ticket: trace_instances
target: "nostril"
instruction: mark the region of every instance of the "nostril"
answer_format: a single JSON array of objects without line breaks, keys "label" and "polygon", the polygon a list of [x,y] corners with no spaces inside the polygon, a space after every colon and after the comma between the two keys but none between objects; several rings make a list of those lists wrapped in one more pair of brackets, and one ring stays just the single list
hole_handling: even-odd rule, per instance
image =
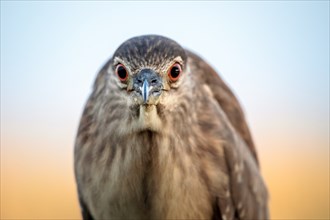
[{"label": "nostril", "polygon": [[151,82],[152,85],[156,84],[158,81],[157,79],[152,79]]}]

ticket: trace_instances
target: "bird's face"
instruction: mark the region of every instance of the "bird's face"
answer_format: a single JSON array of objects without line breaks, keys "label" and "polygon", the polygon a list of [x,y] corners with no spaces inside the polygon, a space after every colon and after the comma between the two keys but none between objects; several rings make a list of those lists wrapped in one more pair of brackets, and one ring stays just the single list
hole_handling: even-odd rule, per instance
[{"label": "bird's face", "polygon": [[108,73],[111,79],[111,83],[116,85],[114,89],[118,91],[117,99],[125,100],[126,108],[130,111],[122,111],[128,113],[123,118],[133,117],[133,125],[139,129],[160,130],[163,125],[165,118],[162,116],[165,110],[170,112],[174,110],[178,104],[179,90],[182,86],[187,73],[186,68],[186,54],[184,49],[177,43],[169,39],[158,36],[141,36],[129,40],[125,42],[117,49],[109,66]]},{"label": "bird's face", "polygon": [[164,91],[168,91],[172,88],[177,88],[179,85],[179,80],[183,71],[183,67],[184,63],[182,57],[178,56],[171,59],[164,59],[159,63],[155,65],[148,64],[140,65],[136,68],[132,67],[130,60],[123,58],[119,57],[115,57],[113,66],[116,77],[116,83],[121,90],[126,94],[133,100],[135,104],[146,107],[153,105],[157,105],[159,102],[161,97],[164,93]]}]

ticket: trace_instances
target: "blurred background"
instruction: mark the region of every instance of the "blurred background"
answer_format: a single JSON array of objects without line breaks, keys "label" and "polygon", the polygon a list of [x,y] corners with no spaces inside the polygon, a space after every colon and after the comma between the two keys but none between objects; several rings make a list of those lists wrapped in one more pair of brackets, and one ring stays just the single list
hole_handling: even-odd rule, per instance
[{"label": "blurred background", "polygon": [[97,72],[122,42],[131,37],[146,34],[160,34],[171,38],[205,58],[220,74],[233,90],[243,105],[258,149],[262,172],[269,187],[271,215],[272,219],[329,219],[329,1],[291,1],[177,2],[145,2],[33,1],[1,1],[1,219],[81,219],[73,174],[73,145],[82,110]]}]

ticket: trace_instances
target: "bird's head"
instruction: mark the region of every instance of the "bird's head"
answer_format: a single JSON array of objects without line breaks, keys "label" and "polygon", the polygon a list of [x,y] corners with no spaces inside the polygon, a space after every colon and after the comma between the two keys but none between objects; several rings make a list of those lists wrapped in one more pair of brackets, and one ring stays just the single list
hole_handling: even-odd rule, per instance
[{"label": "bird's head", "polygon": [[123,43],[115,52],[108,66],[107,71],[110,87],[109,94],[118,100],[111,102],[118,103],[120,99],[124,106],[118,111],[122,111],[125,119],[129,118],[134,128],[141,129],[159,130],[163,125],[165,119],[161,117],[164,111],[174,111],[178,103],[179,95],[179,91],[186,77],[187,70],[186,66],[187,62],[187,56],[185,51],[179,44],[172,40],[161,36],[153,35],[146,35],[132,38]]}]

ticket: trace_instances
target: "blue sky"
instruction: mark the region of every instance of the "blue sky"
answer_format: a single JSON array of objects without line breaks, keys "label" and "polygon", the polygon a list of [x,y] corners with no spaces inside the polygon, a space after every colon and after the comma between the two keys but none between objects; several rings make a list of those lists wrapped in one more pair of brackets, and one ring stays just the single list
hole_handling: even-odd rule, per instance
[{"label": "blue sky", "polygon": [[71,132],[78,121],[82,107],[90,91],[91,85],[98,70],[120,44],[127,39],[134,36],[151,33],[164,35],[174,39],[187,48],[199,54],[215,67],[234,90],[242,102],[251,121],[257,118],[267,120],[272,115],[279,117],[286,116],[298,121],[303,117],[318,126],[327,129],[325,122],[329,108],[329,1],[253,2],[95,2],[29,2],[7,2],[1,2],[1,107],[2,125],[25,124],[38,120],[43,127],[45,121],[53,123],[52,127],[61,130],[62,120],[71,125],[67,127]]}]

